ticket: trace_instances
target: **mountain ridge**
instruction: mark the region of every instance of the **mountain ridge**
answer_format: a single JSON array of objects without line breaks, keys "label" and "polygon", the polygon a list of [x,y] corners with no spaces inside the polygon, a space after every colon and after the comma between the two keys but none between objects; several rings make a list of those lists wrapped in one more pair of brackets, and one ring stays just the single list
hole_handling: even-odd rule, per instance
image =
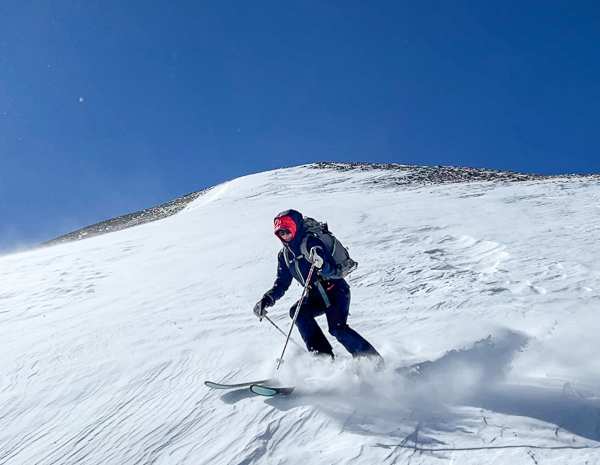
[{"label": "mountain ridge", "polygon": [[[330,169],[343,172],[350,171],[393,171],[408,173],[388,180],[389,183],[401,186],[419,186],[443,184],[477,182],[520,182],[549,180],[600,179],[600,174],[581,174],[543,175],[494,169],[453,166],[431,165],[383,164],[364,162],[320,162],[298,166],[314,169]],[[189,204],[217,186],[213,186],[183,196],[159,205],[92,224],[41,243],[37,247],[51,246],[85,239],[145,224],[163,219],[180,212]]]}]

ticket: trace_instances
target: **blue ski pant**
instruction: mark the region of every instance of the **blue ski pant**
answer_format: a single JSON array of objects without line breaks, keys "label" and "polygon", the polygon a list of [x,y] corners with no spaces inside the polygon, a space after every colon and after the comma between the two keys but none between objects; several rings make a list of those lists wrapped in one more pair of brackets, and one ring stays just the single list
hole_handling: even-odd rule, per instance
[{"label": "blue ski pant", "polygon": [[[328,308],[321,295],[317,289],[312,289],[301,304],[296,324],[309,352],[334,356],[332,347],[315,319],[318,316],[325,314],[327,320],[329,333],[337,339],[352,356],[380,356],[372,345],[354,330],[348,326],[347,321],[349,315],[350,297],[350,288],[344,283],[330,285],[326,292],[330,302]],[[294,317],[298,302],[290,310],[290,318]]]}]

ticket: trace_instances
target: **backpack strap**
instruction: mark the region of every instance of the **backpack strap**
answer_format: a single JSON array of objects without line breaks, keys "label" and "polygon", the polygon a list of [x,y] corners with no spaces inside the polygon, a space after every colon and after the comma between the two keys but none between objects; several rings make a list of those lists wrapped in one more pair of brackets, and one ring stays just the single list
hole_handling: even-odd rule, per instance
[{"label": "backpack strap", "polygon": [[288,267],[295,265],[293,264],[298,261],[301,257],[290,258],[289,253],[289,249],[285,246],[284,245],[283,250],[284,259]]},{"label": "backpack strap", "polygon": [[301,256],[308,258],[309,254],[309,252],[307,248],[308,236],[306,233],[301,242],[300,247]]},{"label": "backpack strap", "polygon": [[331,304],[326,292],[322,284],[321,280],[317,280],[316,282],[316,286],[325,304],[325,307],[328,308]]},{"label": "backpack strap", "polygon": [[[289,254],[289,250],[287,246],[284,246],[283,249],[284,259],[288,268],[295,267],[296,273],[301,284],[304,285],[304,277],[302,276],[298,262],[302,257],[302,255],[294,258],[290,259]],[[292,251],[292,255],[294,255],[293,253]]]}]

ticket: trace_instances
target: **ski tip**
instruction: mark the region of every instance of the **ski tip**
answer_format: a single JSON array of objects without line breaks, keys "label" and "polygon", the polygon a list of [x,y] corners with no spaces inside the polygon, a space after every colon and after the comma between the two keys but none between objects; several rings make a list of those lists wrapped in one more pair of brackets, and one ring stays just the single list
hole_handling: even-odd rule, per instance
[{"label": "ski tip", "polygon": [[230,384],[228,383],[218,383],[210,381],[204,381],[205,386],[214,389],[219,389],[224,390],[244,388],[250,387],[252,385],[256,384],[256,385],[272,383],[277,382],[272,379],[264,379],[262,380],[258,380],[246,382]]},{"label": "ski tip", "polygon": [[210,381],[204,381],[205,386],[206,386],[213,389],[224,389],[223,385],[219,383],[217,383]]},{"label": "ski tip", "polygon": [[278,395],[288,395],[292,393],[294,389],[293,387],[272,387],[260,385],[251,385],[250,390],[255,394],[268,397],[272,397]]}]

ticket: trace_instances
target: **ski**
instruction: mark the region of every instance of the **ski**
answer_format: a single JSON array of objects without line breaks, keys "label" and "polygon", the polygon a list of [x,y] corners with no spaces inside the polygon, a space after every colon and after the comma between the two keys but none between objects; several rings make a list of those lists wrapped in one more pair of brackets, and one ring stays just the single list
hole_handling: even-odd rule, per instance
[{"label": "ski", "polygon": [[295,387],[273,387],[267,386],[260,384],[252,384],[249,389],[255,394],[268,397],[272,397],[278,395],[288,395],[292,393]]},{"label": "ski", "polygon": [[205,381],[204,384],[208,387],[214,389],[218,389],[223,390],[232,389],[245,388],[249,387],[253,385],[261,385],[261,384],[273,382],[275,380],[269,379],[261,380],[241,383],[231,384],[217,383],[210,381]]}]

